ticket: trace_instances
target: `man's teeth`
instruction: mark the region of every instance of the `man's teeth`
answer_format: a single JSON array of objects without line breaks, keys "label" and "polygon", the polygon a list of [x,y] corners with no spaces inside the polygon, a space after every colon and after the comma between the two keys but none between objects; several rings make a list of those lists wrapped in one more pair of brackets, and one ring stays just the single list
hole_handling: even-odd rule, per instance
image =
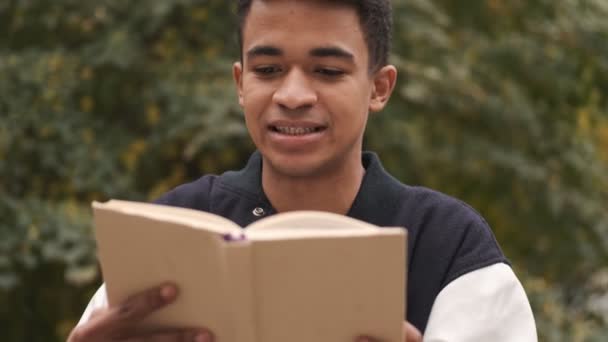
[{"label": "man's teeth", "polygon": [[275,127],[276,131],[283,134],[292,135],[301,135],[310,134],[315,132],[318,130],[315,128],[293,127],[277,127],[279,126]]}]

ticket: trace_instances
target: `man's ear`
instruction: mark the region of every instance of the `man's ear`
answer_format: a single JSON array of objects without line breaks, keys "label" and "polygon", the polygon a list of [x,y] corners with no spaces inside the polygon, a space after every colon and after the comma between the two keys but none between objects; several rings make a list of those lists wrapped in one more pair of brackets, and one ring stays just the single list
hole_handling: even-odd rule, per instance
[{"label": "man's ear", "polygon": [[377,112],[383,109],[386,105],[395,87],[397,76],[397,69],[392,65],[386,65],[373,74],[373,86],[370,100],[369,109],[372,112]]},{"label": "man's ear", "polygon": [[233,65],[233,79],[234,79],[237,91],[239,103],[240,106],[243,107],[243,93],[242,86],[243,70],[242,63],[240,62],[235,62]]}]

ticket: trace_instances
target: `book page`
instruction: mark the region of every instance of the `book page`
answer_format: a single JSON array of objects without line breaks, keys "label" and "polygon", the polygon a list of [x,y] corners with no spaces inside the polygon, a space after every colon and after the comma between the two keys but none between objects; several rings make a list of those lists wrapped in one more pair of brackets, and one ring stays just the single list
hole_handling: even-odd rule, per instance
[{"label": "book page", "polygon": [[93,208],[105,208],[130,214],[153,218],[157,220],[173,222],[189,226],[196,229],[203,229],[222,234],[229,234],[240,233],[242,229],[235,223],[221,216],[198,210],[151,203],[117,200],[113,199],[105,203],[93,202]]},{"label": "book page", "polygon": [[314,211],[294,211],[274,215],[255,222],[247,227],[246,226],[245,235],[252,240],[265,239],[283,239],[313,237],[339,237],[352,236],[354,235],[367,236],[378,234],[383,234],[385,230],[371,224],[345,216],[326,212]]},{"label": "book page", "polygon": [[227,337],[219,341],[231,341],[254,342],[256,334],[254,303],[253,270],[251,250],[251,242],[244,240],[228,242],[224,250],[225,254],[226,287],[225,290],[228,294],[228,304],[230,318],[226,333],[222,334]]},{"label": "book page", "polygon": [[341,237],[311,237],[278,241],[274,240],[252,240],[255,292],[254,296],[257,331],[256,341],[273,342],[285,341],[296,342],[316,341],[320,342],[353,341],[360,333],[376,336],[383,341],[403,342],[402,326],[405,315],[405,281],[406,273],[405,250],[406,242],[404,230],[385,228],[387,233],[378,235]]},{"label": "book page", "polygon": [[[151,214],[150,209],[157,210],[159,206],[143,204],[129,204],[127,209],[123,206],[96,204],[94,208],[95,232],[98,245],[98,254],[107,291],[110,306],[120,303],[133,294],[168,281],[175,282],[179,288],[179,296],[175,302],[147,317],[142,323],[142,330],[161,327],[206,327],[214,331],[218,339],[229,340],[233,327],[233,313],[230,307],[231,295],[227,286],[226,257],[225,250],[228,243],[218,231],[229,231],[231,228],[223,229],[218,224],[214,230],[192,229],[194,223],[199,227],[206,227],[204,222],[192,222],[199,215],[183,216],[189,220],[174,219],[166,220],[168,216],[185,211],[161,210],[163,215]],[[234,255],[229,261],[233,264],[239,264],[238,255]]]}]

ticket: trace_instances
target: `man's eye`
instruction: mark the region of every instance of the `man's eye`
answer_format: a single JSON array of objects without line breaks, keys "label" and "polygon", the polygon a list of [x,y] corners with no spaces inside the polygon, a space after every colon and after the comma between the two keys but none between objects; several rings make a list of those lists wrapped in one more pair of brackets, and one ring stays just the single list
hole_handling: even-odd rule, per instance
[{"label": "man's eye", "polygon": [[280,68],[279,68],[275,66],[261,66],[263,67],[258,67],[254,68],[254,72],[259,75],[266,76],[268,76],[278,72],[280,72]]},{"label": "man's eye", "polygon": [[316,72],[324,76],[331,77],[336,77],[344,75],[345,73],[343,70],[330,68],[318,68]]}]

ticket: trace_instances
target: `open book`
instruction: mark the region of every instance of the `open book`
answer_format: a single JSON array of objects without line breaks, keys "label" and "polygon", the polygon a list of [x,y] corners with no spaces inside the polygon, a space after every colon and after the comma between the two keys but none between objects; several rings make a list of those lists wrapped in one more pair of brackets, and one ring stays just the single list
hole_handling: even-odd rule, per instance
[{"label": "open book", "polygon": [[262,219],[243,229],[231,221],[214,214],[188,209],[152,204],[112,200],[106,203],[93,202],[98,253],[110,306],[120,303],[132,294],[167,281],[174,281],[181,290],[176,302],[154,313],[143,322],[143,329],[163,326],[209,328],[219,341],[234,342],[349,342],[362,333],[393,342],[403,342],[402,329],[405,312],[406,231],[401,228],[382,228],[341,215],[309,211],[282,213]]}]

